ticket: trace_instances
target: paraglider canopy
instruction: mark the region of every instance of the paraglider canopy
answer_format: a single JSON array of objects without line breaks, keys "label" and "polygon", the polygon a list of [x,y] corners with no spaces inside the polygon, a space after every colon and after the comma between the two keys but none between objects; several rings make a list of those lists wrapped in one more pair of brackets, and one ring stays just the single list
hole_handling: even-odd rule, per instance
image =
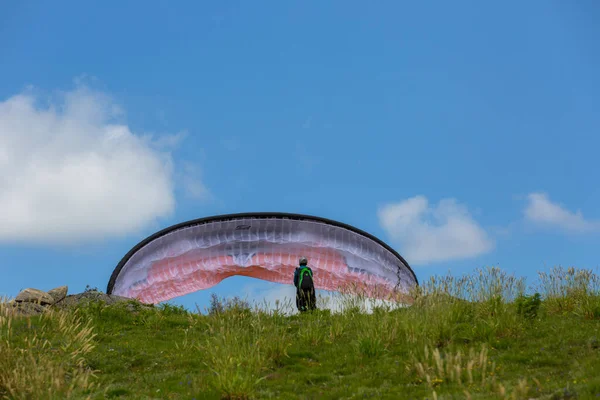
[{"label": "paraglider canopy", "polygon": [[416,276],[406,261],[396,251],[379,239],[359,229],[343,223],[319,217],[298,214],[278,213],[245,213],[214,216],[190,221],[169,227],[145,239],[128,252],[115,269],[108,284],[107,293],[134,298],[146,303],[157,303],[214,286],[226,278],[235,275],[247,276],[278,283],[291,284],[294,269],[298,266],[299,257],[306,257],[313,271],[316,289],[344,292],[358,290],[369,296],[381,298],[406,293],[418,284]]}]

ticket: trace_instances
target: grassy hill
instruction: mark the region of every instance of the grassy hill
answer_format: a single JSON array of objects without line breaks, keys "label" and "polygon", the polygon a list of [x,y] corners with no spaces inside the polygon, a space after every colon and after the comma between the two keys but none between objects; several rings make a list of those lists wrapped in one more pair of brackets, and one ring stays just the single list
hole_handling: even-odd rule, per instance
[{"label": "grassy hill", "polygon": [[240,398],[281,399],[530,399],[600,398],[600,278],[588,270],[554,268],[527,287],[524,279],[509,275],[496,268],[488,268],[463,277],[436,277],[425,283],[414,293],[415,301],[411,307],[375,307],[370,314],[360,309],[356,296],[347,296],[343,313],[320,311],[304,315],[286,315],[281,309],[271,312],[249,309],[239,302],[220,303],[206,316],[166,304],[148,310],[122,303],[107,306],[98,302],[67,311],[55,311],[36,317],[12,317],[7,307],[0,305],[0,397],[19,399],[201,399]]}]

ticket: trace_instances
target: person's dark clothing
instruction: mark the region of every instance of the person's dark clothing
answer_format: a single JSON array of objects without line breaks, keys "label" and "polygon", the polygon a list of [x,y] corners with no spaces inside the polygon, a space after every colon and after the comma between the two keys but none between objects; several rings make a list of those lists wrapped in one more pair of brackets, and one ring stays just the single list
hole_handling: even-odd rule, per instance
[{"label": "person's dark clothing", "polygon": [[313,273],[311,268],[306,266],[299,266],[294,273],[294,285],[297,289],[296,294],[296,304],[299,311],[316,310],[316,296],[313,279]]}]

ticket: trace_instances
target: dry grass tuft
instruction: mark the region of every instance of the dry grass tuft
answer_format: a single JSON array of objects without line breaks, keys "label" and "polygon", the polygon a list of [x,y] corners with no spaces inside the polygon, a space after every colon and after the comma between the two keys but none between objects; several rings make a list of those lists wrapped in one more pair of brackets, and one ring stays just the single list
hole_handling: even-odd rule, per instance
[{"label": "dry grass tuft", "polygon": [[0,377],[0,397],[14,399],[62,399],[77,398],[94,387],[94,371],[87,368],[85,358],[94,348],[94,334],[89,320],[84,323],[81,318],[73,313],[50,311],[36,317],[17,316],[5,298],[0,303]]}]

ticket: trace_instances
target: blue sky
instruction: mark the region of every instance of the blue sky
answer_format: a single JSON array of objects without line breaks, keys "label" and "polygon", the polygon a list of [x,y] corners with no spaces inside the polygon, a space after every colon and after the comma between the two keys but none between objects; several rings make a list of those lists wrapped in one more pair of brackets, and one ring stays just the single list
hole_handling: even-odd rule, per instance
[{"label": "blue sky", "polygon": [[[557,265],[596,268],[600,233],[600,195],[598,153],[600,146],[600,26],[600,6],[594,0],[573,2],[543,0],[523,2],[331,2],[165,2],[117,1],[100,3],[23,1],[2,4],[0,25],[0,294],[14,296],[24,287],[47,289],[68,283],[71,292],[82,291],[86,284],[104,289],[115,265],[132,246],[153,232],[179,222],[217,214],[250,211],[280,211],[312,214],[352,224],[383,239],[405,256],[422,282],[434,274],[467,272],[492,264],[533,280],[536,272]],[[246,294],[253,298],[275,298],[291,289],[236,276],[223,282],[212,290],[221,295]],[[178,304],[206,306],[209,292],[201,292],[175,300]]]}]

